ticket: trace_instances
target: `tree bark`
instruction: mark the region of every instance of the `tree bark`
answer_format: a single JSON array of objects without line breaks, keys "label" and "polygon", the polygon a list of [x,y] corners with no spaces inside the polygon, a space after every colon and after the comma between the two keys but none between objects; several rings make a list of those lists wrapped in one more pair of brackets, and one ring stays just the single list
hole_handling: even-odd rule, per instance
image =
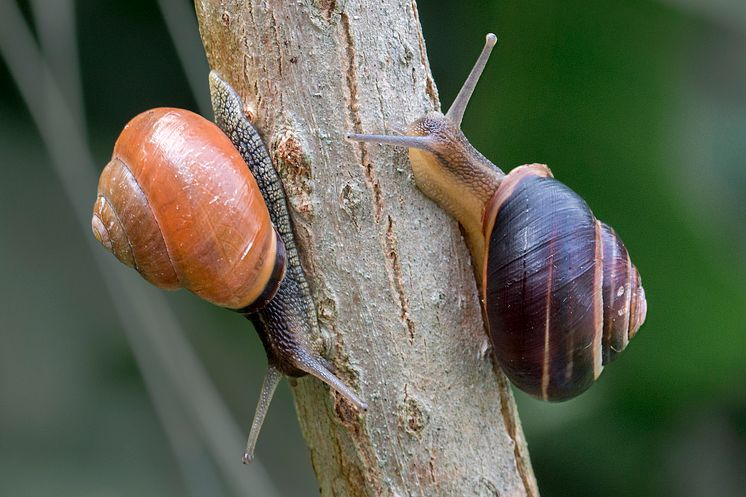
[{"label": "tree bark", "polygon": [[[440,106],[429,68],[415,2],[411,0],[347,1],[195,0],[200,29],[210,66],[230,82],[243,97],[249,114],[263,134],[288,195],[297,240],[317,311],[321,341],[343,380],[354,386],[370,406],[362,416],[316,379],[305,377],[293,388],[299,417],[323,496],[483,495],[512,496],[538,495],[520,423],[506,378],[493,364],[484,328],[470,258],[457,224],[416,189],[405,152],[394,148],[347,143],[345,132],[390,132],[404,129],[409,122]],[[482,39],[475,39],[475,53]]]}]

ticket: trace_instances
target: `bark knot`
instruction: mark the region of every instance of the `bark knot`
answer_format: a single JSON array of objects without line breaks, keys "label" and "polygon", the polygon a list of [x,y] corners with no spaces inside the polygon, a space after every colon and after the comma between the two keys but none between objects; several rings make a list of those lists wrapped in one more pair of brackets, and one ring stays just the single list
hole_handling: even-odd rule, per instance
[{"label": "bark knot", "polygon": [[300,138],[292,129],[286,128],[278,132],[272,140],[273,156],[277,164],[278,170],[283,180],[283,184],[291,206],[295,212],[306,216],[311,214],[312,208],[310,197],[312,190],[311,182],[312,172],[311,161],[304,145]]},{"label": "bark knot", "polygon": [[417,399],[410,395],[405,393],[405,397],[400,407],[400,411],[399,415],[401,424],[405,432],[409,435],[415,437],[421,436],[429,422],[429,411],[424,404]]}]

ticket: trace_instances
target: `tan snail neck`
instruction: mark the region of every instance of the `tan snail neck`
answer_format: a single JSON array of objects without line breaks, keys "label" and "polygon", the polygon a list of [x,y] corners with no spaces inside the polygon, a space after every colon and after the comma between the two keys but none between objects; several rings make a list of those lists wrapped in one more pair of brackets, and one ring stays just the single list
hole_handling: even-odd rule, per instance
[{"label": "tan snail neck", "polygon": [[470,144],[460,129],[440,114],[433,113],[413,123],[409,129],[409,135],[423,137],[423,147],[408,149],[416,184],[421,190],[451,215],[456,218],[463,227],[476,266],[482,263],[484,250],[483,217],[486,204],[491,199],[504,176],[503,172],[488,160]]},{"label": "tan snail neck", "polygon": [[408,148],[416,184],[427,196],[435,201],[462,224],[477,274],[481,274],[484,256],[483,217],[485,206],[497,189],[505,174],[474,148],[467,140],[460,128],[465,110],[491,52],[497,41],[496,36],[491,33],[486,36],[484,48],[453,103],[445,115],[438,112],[430,113],[411,124],[406,135],[400,136],[365,134],[349,134],[348,139],[360,142],[389,144]]}]

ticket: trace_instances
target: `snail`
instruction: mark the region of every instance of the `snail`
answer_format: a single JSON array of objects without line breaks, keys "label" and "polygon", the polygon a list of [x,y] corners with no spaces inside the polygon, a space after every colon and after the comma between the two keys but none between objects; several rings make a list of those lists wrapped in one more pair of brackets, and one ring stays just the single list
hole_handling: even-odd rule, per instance
[{"label": "snail", "polygon": [[612,228],[596,219],[584,200],[569,188],[555,179],[547,166],[540,164],[522,165],[506,174],[487,159],[470,144],[460,128],[465,109],[497,39],[489,33],[480,56],[452,105],[446,113],[432,112],[410,124],[405,135],[348,134],[351,141],[394,145],[408,148],[416,186],[463,225],[477,276],[486,323],[497,361],[512,383],[525,392],[545,400],[558,401],[575,397],[587,389],[599,376],[604,366],[616,358],[645,320],[647,305],[639,274],[622,242]]},{"label": "snail", "polygon": [[368,409],[366,403],[333,373],[333,366],[313,349],[311,335],[316,325],[313,305],[295,244],[283,188],[259,134],[244,115],[242,102],[232,87],[213,71],[208,78],[217,125],[190,111],[171,108],[157,108],[138,115],[126,125],[116,142],[111,160],[102,171],[92,217],[92,231],[97,240],[123,263],[134,268],[150,283],[165,290],[185,288],[211,303],[239,312],[254,323],[266,351],[268,366],[243,458],[245,463],[252,461],[257,438],[275,389],[283,375],[295,377],[311,374],[329,385],[361,411]]}]

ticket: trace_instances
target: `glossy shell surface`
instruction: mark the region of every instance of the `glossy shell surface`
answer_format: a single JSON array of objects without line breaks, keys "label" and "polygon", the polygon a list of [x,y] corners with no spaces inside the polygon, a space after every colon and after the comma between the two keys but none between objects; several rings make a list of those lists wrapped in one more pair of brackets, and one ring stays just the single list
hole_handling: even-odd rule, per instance
[{"label": "glossy shell surface", "polygon": [[169,289],[184,287],[212,303],[229,308],[243,308],[256,301],[284,265],[278,258],[282,242],[275,233],[261,194],[251,173],[229,139],[216,125],[196,114],[180,109],[160,108],[144,112],[129,122],[116,142],[112,158],[101,174],[92,220],[92,230],[97,239],[124,263],[135,268],[146,279],[160,288]]},{"label": "glossy shell surface", "polygon": [[500,365],[514,384],[530,394],[548,400],[564,400],[575,396],[587,389],[600,374],[604,365],[625,347],[644,320],[646,308],[645,297],[637,270],[631,263],[624,245],[610,228],[596,219],[584,201],[565,185],[554,179],[546,166],[535,164],[516,168],[502,182],[485,212],[487,245],[483,289],[490,333]]}]

